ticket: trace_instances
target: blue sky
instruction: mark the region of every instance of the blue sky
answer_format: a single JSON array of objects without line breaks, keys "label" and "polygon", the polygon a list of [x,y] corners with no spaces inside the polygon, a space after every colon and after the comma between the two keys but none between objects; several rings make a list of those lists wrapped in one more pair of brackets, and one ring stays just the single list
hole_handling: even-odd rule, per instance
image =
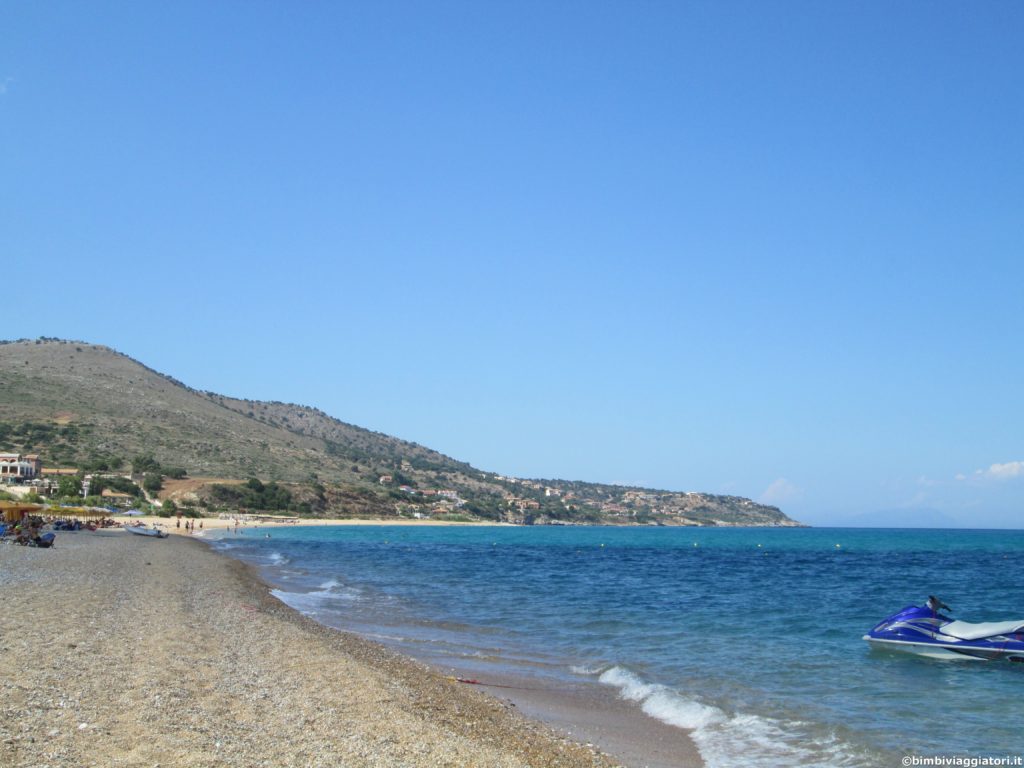
[{"label": "blue sky", "polygon": [[489,470],[522,476],[571,478],[743,495],[777,504],[794,517],[817,524],[880,520],[1019,527],[1024,521],[1024,263],[1024,51],[1019,44],[1024,8],[1018,3],[621,2],[501,3],[58,3],[8,2],[0,10],[0,234],[6,338],[55,336],[108,344],[201,390],[316,405],[337,418],[425,444]]}]

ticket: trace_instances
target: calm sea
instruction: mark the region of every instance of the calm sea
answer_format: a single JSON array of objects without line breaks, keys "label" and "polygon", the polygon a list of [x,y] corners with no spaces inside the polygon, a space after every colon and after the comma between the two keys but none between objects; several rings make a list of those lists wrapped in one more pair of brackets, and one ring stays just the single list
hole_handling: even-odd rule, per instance
[{"label": "calm sea", "polygon": [[1024,619],[1023,531],[788,529],[352,527],[277,528],[252,530],[215,539],[214,546],[261,566],[279,598],[324,623],[384,641],[413,656],[485,678],[488,673],[526,675],[550,687],[587,680],[614,688],[656,719],[690,729],[709,768],[728,766],[891,766],[903,755],[1024,756],[1024,665],[981,662],[943,662],[869,650],[861,635],[886,615],[935,593],[953,608],[953,616],[970,621]]}]

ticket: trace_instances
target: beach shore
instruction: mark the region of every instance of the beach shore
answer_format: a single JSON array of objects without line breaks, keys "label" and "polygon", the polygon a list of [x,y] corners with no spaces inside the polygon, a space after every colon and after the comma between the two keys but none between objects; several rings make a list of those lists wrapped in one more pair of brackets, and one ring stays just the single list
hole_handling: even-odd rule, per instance
[{"label": "beach shore", "polygon": [[[496,526],[511,527],[506,523],[482,522],[461,522],[425,519],[421,520],[398,519],[318,518],[299,518],[297,522],[288,522],[269,520],[240,520],[239,528],[266,528],[304,526],[395,526],[405,527],[454,526]],[[121,524],[143,523],[147,525],[156,525],[169,533],[189,535],[184,526],[186,520],[194,520],[196,527],[195,532],[230,529],[235,528],[235,520],[209,517],[199,518],[181,518],[181,528],[177,525],[178,517],[163,518],[150,516],[139,517],[113,514],[112,519]]]},{"label": "beach shore", "polygon": [[[372,642],[318,625],[275,600],[250,567],[210,551],[205,544],[178,537],[162,540],[135,537],[118,530],[62,534],[53,550],[3,546],[0,550],[0,766],[557,766],[608,766],[623,762],[567,737],[563,731],[519,715],[516,705],[451,681],[441,673]],[[573,719],[566,708],[552,712],[550,700],[531,711],[558,725]],[[692,746],[671,758],[680,767],[701,764]]]}]

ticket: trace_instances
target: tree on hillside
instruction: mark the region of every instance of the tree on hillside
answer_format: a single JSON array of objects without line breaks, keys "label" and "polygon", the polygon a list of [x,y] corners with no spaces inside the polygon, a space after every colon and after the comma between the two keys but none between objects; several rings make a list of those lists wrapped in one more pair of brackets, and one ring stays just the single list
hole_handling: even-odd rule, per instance
[{"label": "tree on hillside", "polygon": [[285,510],[291,508],[293,500],[292,495],[286,488],[280,486],[274,481],[265,484],[256,478],[250,478],[243,486],[215,485],[211,487],[212,495],[215,501],[239,507],[268,510]]},{"label": "tree on hillside", "polygon": [[95,476],[91,479],[90,486],[90,496],[101,496],[104,489],[108,489],[115,492],[128,494],[135,497],[141,496],[142,494],[138,486],[130,480],[123,477],[101,476]]},{"label": "tree on hillside", "polygon": [[76,497],[81,495],[82,489],[82,477],[66,475],[59,477],[57,487],[57,495],[60,497]]},{"label": "tree on hillside", "polygon": [[79,467],[86,472],[98,472],[115,471],[119,469],[123,466],[123,458],[116,456],[110,456],[98,453],[93,453],[86,459],[79,463]]},{"label": "tree on hillside", "polygon": [[153,494],[157,493],[164,488],[162,482],[163,478],[162,475],[157,472],[147,472],[144,477],[143,482],[143,487],[148,493]]},{"label": "tree on hillside", "polygon": [[161,469],[160,465],[151,454],[138,455],[132,459],[132,464],[133,472],[137,474],[149,472],[159,473]]}]

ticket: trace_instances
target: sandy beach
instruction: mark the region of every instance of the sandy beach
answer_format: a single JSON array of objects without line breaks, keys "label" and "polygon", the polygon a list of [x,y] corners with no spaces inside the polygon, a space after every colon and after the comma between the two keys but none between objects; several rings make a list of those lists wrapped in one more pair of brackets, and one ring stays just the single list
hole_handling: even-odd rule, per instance
[{"label": "sandy beach", "polygon": [[[298,523],[269,520],[253,521],[240,520],[240,528],[310,526],[334,526],[338,525],[357,526],[385,526],[414,527],[443,526],[497,526],[506,527],[510,524],[487,522],[460,522],[437,520],[386,519],[332,518],[300,518]],[[188,534],[184,527],[186,520],[194,520],[196,528],[195,532],[230,529],[235,527],[235,520],[231,518],[215,518],[211,517],[197,518],[180,518],[181,528],[177,526],[178,518],[174,517],[166,518],[147,516],[140,517],[120,515],[115,515],[111,518],[122,524],[142,523],[148,526],[154,525],[169,533]]]},{"label": "sandy beach", "polygon": [[[176,536],[163,540],[134,537],[120,530],[62,534],[52,551],[0,545],[0,659],[0,766],[608,766],[624,762],[566,736],[573,720],[570,701],[560,708],[550,698],[526,710],[555,724],[554,728],[523,716],[516,705],[447,679],[445,675],[369,641],[318,625],[275,600],[249,567],[211,551],[202,542]],[[697,765],[701,762],[681,731],[672,746],[672,765]],[[577,739],[586,740],[595,728],[574,731]],[[611,726],[615,712],[604,715]]]}]

